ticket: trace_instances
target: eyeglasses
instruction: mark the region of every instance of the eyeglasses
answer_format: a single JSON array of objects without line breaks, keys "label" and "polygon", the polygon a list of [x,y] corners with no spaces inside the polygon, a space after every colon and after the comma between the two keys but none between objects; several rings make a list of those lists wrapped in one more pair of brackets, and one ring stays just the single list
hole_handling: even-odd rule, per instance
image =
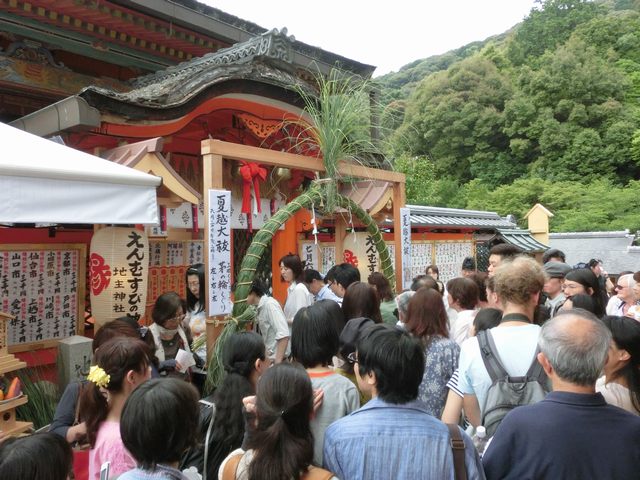
[{"label": "eyeglasses", "polygon": [[186,314],[182,313],[184,314],[177,315],[168,319],[167,319],[165,323],[172,322],[179,324],[183,321],[186,316]]},{"label": "eyeglasses", "polygon": [[358,360],[356,352],[353,352],[347,355],[347,361],[351,364],[359,363],[358,362]]}]

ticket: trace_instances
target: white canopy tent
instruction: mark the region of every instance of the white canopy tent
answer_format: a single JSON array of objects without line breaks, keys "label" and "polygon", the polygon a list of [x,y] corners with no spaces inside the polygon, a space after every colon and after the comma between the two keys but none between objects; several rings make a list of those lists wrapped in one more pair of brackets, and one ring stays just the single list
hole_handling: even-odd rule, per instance
[{"label": "white canopy tent", "polygon": [[114,163],[0,123],[0,223],[64,223],[87,224],[158,224],[156,189],[162,182],[161,178]]}]

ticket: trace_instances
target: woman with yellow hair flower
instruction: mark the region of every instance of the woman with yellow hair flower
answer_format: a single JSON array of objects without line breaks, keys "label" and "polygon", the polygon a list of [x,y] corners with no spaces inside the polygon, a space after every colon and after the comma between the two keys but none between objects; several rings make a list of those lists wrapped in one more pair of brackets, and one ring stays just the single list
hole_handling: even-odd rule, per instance
[{"label": "woman with yellow hair flower", "polygon": [[91,446],[89,457],[89,480],[100,480],[100,466],[106,461],[110,461],[110,475],[117,476],[135,467],[135,460],[123,445],[120,435],[120,416],[126,400],[136,387],[151,377],[151,372],[148,345],[137,339],[121,337],[112,339],[98,348],[95,353],[95,365],[91,367],[88,377],[89,387],[83,391],[81,401],[85,415],[87,438]]}]

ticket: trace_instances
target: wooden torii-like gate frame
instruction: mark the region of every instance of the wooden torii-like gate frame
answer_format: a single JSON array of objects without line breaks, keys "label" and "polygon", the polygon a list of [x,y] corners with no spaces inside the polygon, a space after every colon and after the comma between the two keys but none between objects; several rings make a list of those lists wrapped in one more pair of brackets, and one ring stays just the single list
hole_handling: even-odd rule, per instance
[{"label": "wooden torii-like gate frame", "polygon": [[[201,144],[201,151],[203,158],[203,192],[205,203],[205,211],[209,211],[207,191],[211,189],[224,189],[223,180],[223,168],[224,160],[254,162],[264,165],[322,173],[325,169],[322,159],[284,152],[237,144],[216,140],[203,140]],[[385,181],[390,183],[393,193],[394,240],[395,246],[395,285],[402,286],[402,263],[401,234],[401,221],[400,208],[405,207],[405,175],[399,172],[377,169],[342,161],[339,165],[338,170],[341,176]],[[207,352],[212,352],[215,341],[221,330],[221,325],[217,318],[208,316],[207,327]],[[336,258],[341,258],[347,226],[339,215],[336,219],[335,230]],[[208,237],[205,233],[205,252],[209,251]],[[208,216],[205,215],[205,232],[209,231]],[[209,287],[207,282],[206,291],[207,299],[210,295]],[[205,265],[209,259],[205,254]]]}]

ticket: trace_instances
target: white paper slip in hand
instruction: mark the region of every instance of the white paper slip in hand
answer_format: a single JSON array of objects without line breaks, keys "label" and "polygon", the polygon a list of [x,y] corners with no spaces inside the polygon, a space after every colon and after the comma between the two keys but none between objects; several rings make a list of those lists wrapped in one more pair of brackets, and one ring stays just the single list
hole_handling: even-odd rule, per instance
[{"label": "white paper slip in hand", "polygon": [[186,372],[188,368],[195,365],[195,360],[193,357],[192,353],[186,351],[182,349],[179,349],[175,359],[177,363],[179,363],[181,367],[179,371],[182,373]]}]

